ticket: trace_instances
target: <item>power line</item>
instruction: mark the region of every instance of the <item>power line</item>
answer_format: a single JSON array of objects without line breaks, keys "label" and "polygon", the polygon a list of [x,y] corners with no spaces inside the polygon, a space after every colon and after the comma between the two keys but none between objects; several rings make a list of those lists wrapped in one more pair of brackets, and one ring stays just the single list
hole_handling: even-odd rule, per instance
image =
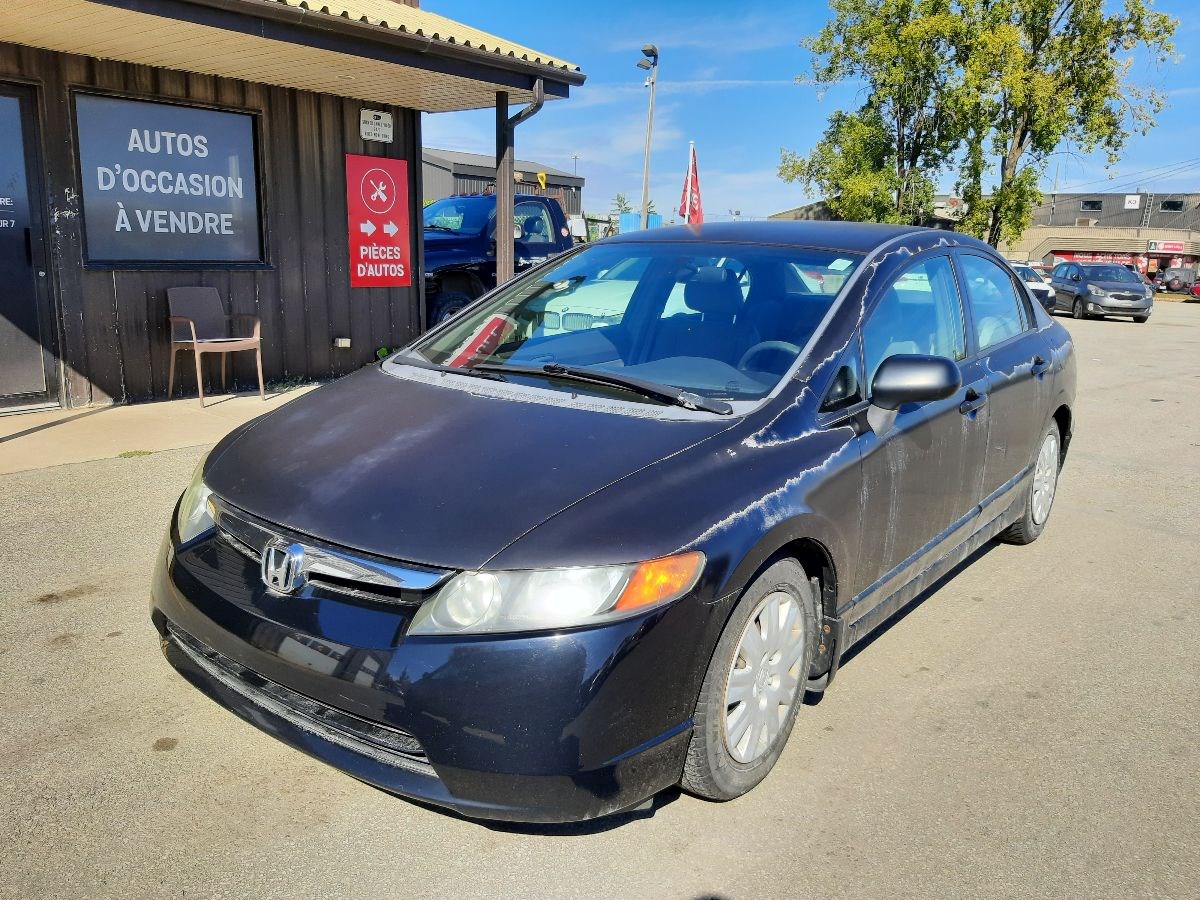
[{"label": "power line", "polygon": [[1058,193],[1071,193],[1078,192],[1078,189],[1098,184],[1124,184],[1141,179],[1148,179],[1165,177],[1164,174],[1154,174],[1160,173],[1164,170],[1171,170],[1182,167],[1200,166],[1200,157],[1165,164],[1147,169],[1121,175],[1115,175],[1087,182],[1083,182],[1067,187],[1062,188]]}]

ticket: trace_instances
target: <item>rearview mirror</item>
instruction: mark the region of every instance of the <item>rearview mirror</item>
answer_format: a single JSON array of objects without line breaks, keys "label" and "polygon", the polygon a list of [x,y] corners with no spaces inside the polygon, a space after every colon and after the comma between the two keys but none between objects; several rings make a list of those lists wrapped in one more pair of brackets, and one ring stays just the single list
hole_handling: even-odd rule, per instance
[{"label": "rearview mirror", "polygon": [[953,360],[937,356],[899,354],[886,358],[876,371],[872,384],[868,422],[877,435],[881,436],[892,428],[898,408],[906,404],[943,399],[957,393],[962,383],[959,366]]}]

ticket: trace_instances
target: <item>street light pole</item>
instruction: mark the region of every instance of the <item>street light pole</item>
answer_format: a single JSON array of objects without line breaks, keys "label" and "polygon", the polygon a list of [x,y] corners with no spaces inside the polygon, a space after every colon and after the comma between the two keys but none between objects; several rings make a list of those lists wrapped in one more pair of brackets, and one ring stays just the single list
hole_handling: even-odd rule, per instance
[{"label": "street light pole", "polygon": [[649,70],[648,82],[650,89],[649,105],[646,131],[641,212],[641,229],[648,229],[649,203],[649,178],[651,145],[659,54],[658,48],[652,44],[647,44],[642,47],[643,58],[636,63],[640,69]]}]

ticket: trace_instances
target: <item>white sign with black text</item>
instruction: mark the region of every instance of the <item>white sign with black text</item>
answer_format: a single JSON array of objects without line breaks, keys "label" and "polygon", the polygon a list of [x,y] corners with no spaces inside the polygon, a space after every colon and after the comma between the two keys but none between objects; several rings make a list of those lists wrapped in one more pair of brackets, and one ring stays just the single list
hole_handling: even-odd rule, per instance
[{"label": "white sign with black text", "polygon": [[393,116],[390,112],[366,109],[362,109],[360,113],[360,136],[361,140],[392,144],[394,132]]}]

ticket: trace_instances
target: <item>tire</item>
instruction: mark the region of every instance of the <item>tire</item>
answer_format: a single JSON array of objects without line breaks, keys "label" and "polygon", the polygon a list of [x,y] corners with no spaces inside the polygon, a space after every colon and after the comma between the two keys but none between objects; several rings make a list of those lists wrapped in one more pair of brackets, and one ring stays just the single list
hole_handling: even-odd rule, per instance
[{"label": "tire", "polygon": [[1178,278],[1173,278],[1168,281],[1167,286],[1171,291],[1176,292],[1180,291],[1183,286],[1183,282]]},{"label": "tire", "polygon": [[[697,702],[693,731],[680,784],[687,792],[706,799],[724,802],[742,795],[762,781],[775,765],[789,736],[805,692],[805,687],[819,637],[818,599],[801,564],[792,559],[783,559],[771,565],[746,589],[730,617],[713,654]],[[748,673],[733,687],[734,695],[746,697],[741,703],[731,702],[727,691],[736,665],[739,672]],[[785,626],[773,633],[764,630],[777,610]],[[761,649],[763,657],[746,665],[748,655],[757,655]]]},{"label": "tire", "polygon": [[1082,299],[1077,297],[1072,306],[1072,317],[1075,319],[1080,320],[1088,318]]},{"label": "tire", "polygon": [[1022,517],[998,535],[1002,542],[1019,545],[1029,545],[1041,535],[1048,520],[1056,493],[1059,473],[1061,469],[1061,435],[1057,422],[1052,420],[1043,436],[1023,507]]},{"label": "tire", "polygon": [[432,319],[430,326],[440,324],[448,318],[459,312],[474,301],[473,297],[463,292],[450,291],[437,294],[432,303]]},{"label": "tire", "polygon": [[1149,320],[1149,316],[1136,316],[1132,318],[1135,323],[1144,324]]}]

